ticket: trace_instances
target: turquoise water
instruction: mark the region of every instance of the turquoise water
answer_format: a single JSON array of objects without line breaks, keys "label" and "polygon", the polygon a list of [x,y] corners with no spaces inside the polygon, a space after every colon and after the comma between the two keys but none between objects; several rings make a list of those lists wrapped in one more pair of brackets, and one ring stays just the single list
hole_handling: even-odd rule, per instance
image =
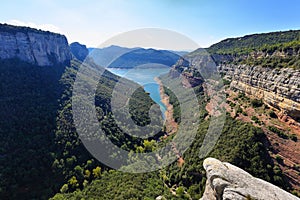
[{"label": "turquoise water", "polygon": [[124,77],[137,83],[143,86],[146,92],[148,92],[155,103],[156,102],[160,107],[160,109],[162,113],[163,118],[164,118],[164,114],[166,110],[166,109],[165,105],[161,102],[161,99],[159,91],[159,85],[155,82],[154,78],[160,76],[160,75],[168,73],[170,69],[169,67],[161,67],[159,68],[139,68],[129,69],[107,68],[109,71],[119,76]]}]

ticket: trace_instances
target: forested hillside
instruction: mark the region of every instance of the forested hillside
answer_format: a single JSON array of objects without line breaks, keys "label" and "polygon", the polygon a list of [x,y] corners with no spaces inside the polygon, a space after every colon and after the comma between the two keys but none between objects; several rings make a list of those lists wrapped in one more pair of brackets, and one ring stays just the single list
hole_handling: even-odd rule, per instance
[{"label": "forested hillside", "polygon": [[[218,43],[217,43],[206,49],[208,53],[212,55],[217,63],[222,63],[245,64],[252,66],[258,66],[274,68],[289,68],[300,69],[300,64],[299,60],[300,52],[300,31],[292,30],[290,31],[274,32],[268,33],[248,35],[243,37],[233,38],[226,39]],[[197,51],[193,53],[197,55]]]},{"label": "forested hillside", "polygon": [[[72,109],[73,102],[72,98],[74,82],[82,62],[73,55],[72,61],[65,37],[58,35],[53,35],[65,41],[62,62],[56,62],[55,58],[59,58],[59,54],[49,53],[45,59],[50,65],[37,66],[37,62],[26,62],[27,56],[22,62],[18,57],[14,58],[16,51],[11,51],[13,59],[0,59],[0,102],[0,199],[150,199],[154,199],[159,196],[169,199],[199,199],[203,194],[206,178],[202,164],[204,159],[199,157],[199,150],[209,126],[211,115],[206,106],[210,98],[204,89],[200,79],[192,85],[200,106],[199,115],[200,122],[195,139],[190,147],[184,154],[180,156],[181,160],[159,170],[153,172],[138,174],[125,173],[111,168],[100,162],[87,151],[79,137],[74,124]],[[289,191],[293,190],[279,166],[280,160],[274,162],[270,155],[272,147],[262,129],[254,123],[238,120],[230,115],[226,114],[226,122],[219,140],[213,150],[209,155],[242,168],[253,175],[275,184]],[[146,135],[144,139],[132,136],[119,127],[112,112],[111,102],[113,91],[118,93],[121,100],[125,99],[123,91],[113,89],[121,78],[105,70],[99,82],[94,96],[98,122],[105,135],[118,147],[128,151],[128,161],[133,161],[137,159],[133,153],[153,152],[171,141],[174,135],[166,135],[166,128],[161,124],[156,135],[152,136]],[[296,30],[283,33],[275,33],[245,37],[245,42],[239,45],[239,39],[230,39],[210,48],[211,53],[218,55],[228,55],[238,59],[238,51],[249,53],[246,47],[257,48],[269,48],[273,45],[281,46],[295,44],[291,58],[297,58],[299,34]],[[129,88],[138,87],[129,101],[129,111],[132,116],[121,113],[123,117],[127,119],[131,118],[136,124],[143,126],[150,124],[149,109],[154,103],[144,89],[132,81],[128,81]],[[173,105],[175,122],[181,125],[181,113],[178,100],[171,90],[165,87],[165,92],[169,97],[169,102]],[[41,35],[52,49],[56,50],[59,43],[52,44],[45,32],[33,30],[33,32]],[[187,64],[178,69],[188,70],[187,74],[191,75],[190,79],[199,74]],[[87,51],[83,54],[77,51],[86,47],[77,45],[75,49],[81,60],[85,58]],[[93,69],[102,68],[90,60],[84,64]],[[42,51],[27,41],[27,46],[33,52]],[[120,151],[110,152],[112,158],[122,158]],[[131,59],[140,59],[139,48]],[[160,113],[156,113],[158,117],[153,119],[157,125],[161,118]],[[237,100],[244,100],[245,96],[239,92]],[[248,59],[233,60],[229,62],[248,62]],[[136,131],[134,127],[128,127],[129,133]],[[196,56],[199,51],[195,51],[187,56]],[[86,75],[84,79],[88,81],[92,78]],[[31,30],[21,28],[21,32]],[[125,61],[121,59],[121,64],[126,65]],[[159,61],[167,61],[160,57]],[[259,44],[265,40],[265,45]],[[190,107],[188,111],[196,108]],[[140,164],[145,167],[145,162]],[[141,64],[138,60],[135,64]],[[41,59],[45,57],[35,57]]]},{"label": "forested hillside", "polygon": [[[183,154],[184,162],[182,166],[176,162],[158,171],[144,174],[128,174],[112,170],[96,162],[93,158],[88,156],[83,159],[82,151],[76,150],[76,146],[65,146],[63,155],[70,158],[56,159],[56,166],[61,169],[66,176],[67,181],[62,187],[59,194],[55,195],[52,199],[73,199],[84,198],[107,199],[153,199],[161,195],[168,199],[200,199],[205,186],[205,172],[202,166],[203,159],[199,159],[199,150],[208,127],[209,123],[207,120],[208,114],[205,109],[206,102],[204,94],[200,86],[195,88],[201,103],[201,121],[196,138],[188,151]],[[286,181],[279,167],[273,162],[268,153],[268,143],[266,138],[262,131],[250,124],[237,121],[228,116],[221,137],[216,146],[209,156],[212,156],[232,163],[265,180],[269,181],[286,189],[290,186]],[[59,142],[64,141],[64,144],[81,144],[76,136],[70,137],[73,133],[67,130],[72,130],[73,125],[65,120],[61,120],[60,136]],[[131,150],[139,151],[143,151],[148,149],[157,148],[165,142],[169,142],[172,137],[158,141],[144,141],[135,144],[140,148],[131,148]],[[176,105],[176,98],[169,93],[172,103]],[[118,141],[124,143],[128,147],[126,140],[123,139]],[[71,161],[72,157],[71,165],[65,163]],[[107,124],[108,128],[114,125]],[[180,113],[176,112],[179,119]],[[176,106],[175,109],[180,109]]]},{"label": "forested hillside", "polygon": [[0,61],[0,95],[1,99],[0,108],[0,136],[1,140],[0,155],[0,199],[29,199],[39,197],[45,199],[55,191],[61,180],[58,175],[52,172],[51,167],[53,160],[53,156],[50,152],[54,150],[54,131],[56,127],[56,117],[60,99],[63,89],[59,82],[60,78],[64,71],[65,67],[60,65],[55,66],[43,67],[37,66],[20,61],[11,59],[11,60]]}]

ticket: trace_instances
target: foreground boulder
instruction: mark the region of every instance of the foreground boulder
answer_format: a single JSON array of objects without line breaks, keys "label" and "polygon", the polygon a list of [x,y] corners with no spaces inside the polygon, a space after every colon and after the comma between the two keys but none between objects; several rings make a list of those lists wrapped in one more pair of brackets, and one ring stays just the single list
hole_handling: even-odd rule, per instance
[{"label": "foreground boulder", "polygon": [[222,162],[216,159],[212,158],[207,158],[203,164],[207,174],[207,178],[206,187],[204,194],[201,200],[242,200],[247,199],[280,200],[300,200],[297,197],[267,182],[252,176],[248,173],[241,169],[235,166],[228,163]]}]

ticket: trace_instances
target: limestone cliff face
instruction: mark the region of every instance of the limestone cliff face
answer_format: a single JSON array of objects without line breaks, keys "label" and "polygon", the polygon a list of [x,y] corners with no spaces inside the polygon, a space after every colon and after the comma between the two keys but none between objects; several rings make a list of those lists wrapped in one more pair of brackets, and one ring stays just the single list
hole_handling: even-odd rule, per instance
[{"label": "limestone cliff face", "polygon": [[65,36],[58,34],[47,32],[25,27],[18,27],[4,24],[0,24],[0,59],[14,59],[16,58],[29,63],[34,64],[41,66],[48,66],[56,64],[64,64],[70,61],[71,55],[67,40]]},{"label": "limestone cliff face", "polygon": [[299,198],[267,182],[252,176],[248,173],[237,167],[228,163],[224,163],[216,159],[212,158],[208,158],[204,161],[203,165],[206,171],[207,179],[205,191],[203,196],[200,200],[241,200],[250,199],[273,200],[299,200]]},{"label": "limestone cliff face", "polygon": [[289,68],[279,69],[263,68],[258,66],[254,67],[243,65],[237,65],[229,64],[227,65],[223,65],[219,67],[219,70],[225,74],[227,78],[232,79],[231,87],[232,87],[252,96],[255,98],[263,99],[264,102],[282,111],[293,118],[300,119],[300,70],[294,70]]}]

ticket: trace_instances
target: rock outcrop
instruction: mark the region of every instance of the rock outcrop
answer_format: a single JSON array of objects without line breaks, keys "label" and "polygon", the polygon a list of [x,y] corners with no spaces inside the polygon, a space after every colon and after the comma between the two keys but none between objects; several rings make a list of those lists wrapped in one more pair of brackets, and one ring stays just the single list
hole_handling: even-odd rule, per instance
[{"label": "rock outcrop", "polygon": [[208,158],[204,161],[203,165],[206,171],[207,177],[207,181],[205,191],[203,196],[200,200],[242,200],[249,199],[272,200],[300,200],[297,197],[267,182],[252,176],[248,173],[237,167],[228,163],[224,163],[216,159],[212,158]]},{"label": "rock outcrop", "polygon": [[226,65],[221,65],[219,68],[221,72],[225,74],[226,78],[231,79],[231,87],[239,90],[255,98],[261,99],[267,104],[280,110],[284,113],[296,119],[300,119],[300,71],[289,68],[278,69],[264,68],[258,66],[252,67],[245,65],[237,65],[230,64]]},{"label": "rock outcrop", "polygon": [[66,37],[62,35],[45,31],[38,30],[26,27],[18,27],[5,24],[0,24],[0,59],[19,59],[28,63],[41,66],[47,66],[59,64],[65,64],[69,62],[71,57],[70,49]]},{"label": "rock outcrop", "polygon": [[86,45],[83,45],[77,42],[75,42],[70,44],[70,48],[71,52],[78,60],[83,61],[85,60],[89,53],[88,49],[87,49]]}]

